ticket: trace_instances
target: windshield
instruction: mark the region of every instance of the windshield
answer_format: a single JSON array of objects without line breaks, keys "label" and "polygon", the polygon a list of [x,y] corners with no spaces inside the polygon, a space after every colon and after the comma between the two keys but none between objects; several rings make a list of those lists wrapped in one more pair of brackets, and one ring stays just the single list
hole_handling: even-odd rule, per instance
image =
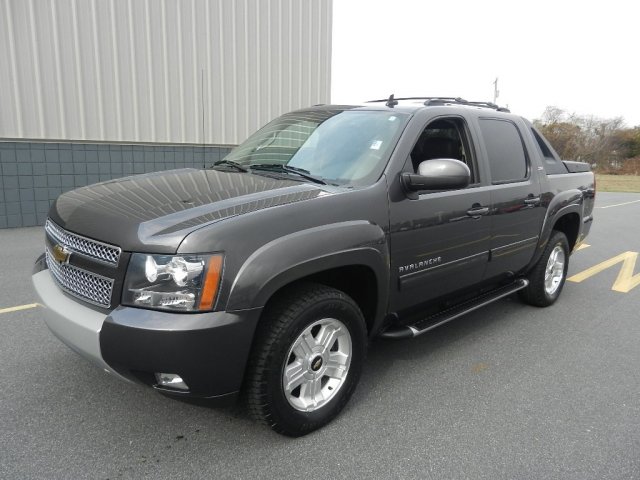
[{"label": "windshield", "polygon": [[384,111],[366,110],[343,110],[334,109],[289,113],[278,118],[265,126],[226,156],[223,162],[232,162],[258,173],[263,167],[275,171],[274,167],[284,174],[294,174],[294,170],[307,173],[330,184],[349,185],[366,185],[375,182],[379,177],[408,118],[407,114]]}]

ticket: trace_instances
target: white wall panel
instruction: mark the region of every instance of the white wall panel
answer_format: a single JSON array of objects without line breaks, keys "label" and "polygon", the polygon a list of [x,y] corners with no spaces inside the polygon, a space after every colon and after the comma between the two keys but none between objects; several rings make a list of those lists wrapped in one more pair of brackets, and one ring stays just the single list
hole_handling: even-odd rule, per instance
[{"label": "white wall panel", "polygon": [[236,144],[269,120],[285,111],[330,101],[331,20],[333,0],[0,0],[0,138],[124,142]]}]

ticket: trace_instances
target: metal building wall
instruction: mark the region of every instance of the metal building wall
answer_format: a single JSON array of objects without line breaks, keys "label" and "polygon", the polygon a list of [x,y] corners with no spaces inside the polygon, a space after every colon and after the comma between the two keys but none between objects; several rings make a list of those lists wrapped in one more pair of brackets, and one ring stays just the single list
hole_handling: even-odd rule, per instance
[{"label": "metal building wall", "polygon": [[267,121],[288,110],[330,101],[331,0],[0,0],[0,139],[13,139],[235,145]]}]

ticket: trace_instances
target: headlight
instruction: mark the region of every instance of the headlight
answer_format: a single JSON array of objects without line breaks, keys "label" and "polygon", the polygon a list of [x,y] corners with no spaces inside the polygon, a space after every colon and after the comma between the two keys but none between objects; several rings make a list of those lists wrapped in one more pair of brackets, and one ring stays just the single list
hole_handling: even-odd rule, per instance
[{"label": "headlight", "polygon": [[125,279],[122,304],[152,309],[186,311],[207,311],[213,308],[220,281],[223,260],[221,255],[155,255],[134,253],[131,258]]}]

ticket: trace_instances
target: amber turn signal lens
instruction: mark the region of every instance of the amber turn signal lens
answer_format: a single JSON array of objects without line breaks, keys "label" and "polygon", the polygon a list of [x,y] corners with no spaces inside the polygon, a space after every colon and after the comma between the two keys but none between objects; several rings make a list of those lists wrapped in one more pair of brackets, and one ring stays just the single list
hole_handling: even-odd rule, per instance
[{"label": "amber turn signal lens", "polygon": [[222,271],[222,265],[223,261],[222,256],[212,256],[209,260],[205,277],[203,290],[199,306],[200,311],[210,310],[213,308],[215,301]]}]

